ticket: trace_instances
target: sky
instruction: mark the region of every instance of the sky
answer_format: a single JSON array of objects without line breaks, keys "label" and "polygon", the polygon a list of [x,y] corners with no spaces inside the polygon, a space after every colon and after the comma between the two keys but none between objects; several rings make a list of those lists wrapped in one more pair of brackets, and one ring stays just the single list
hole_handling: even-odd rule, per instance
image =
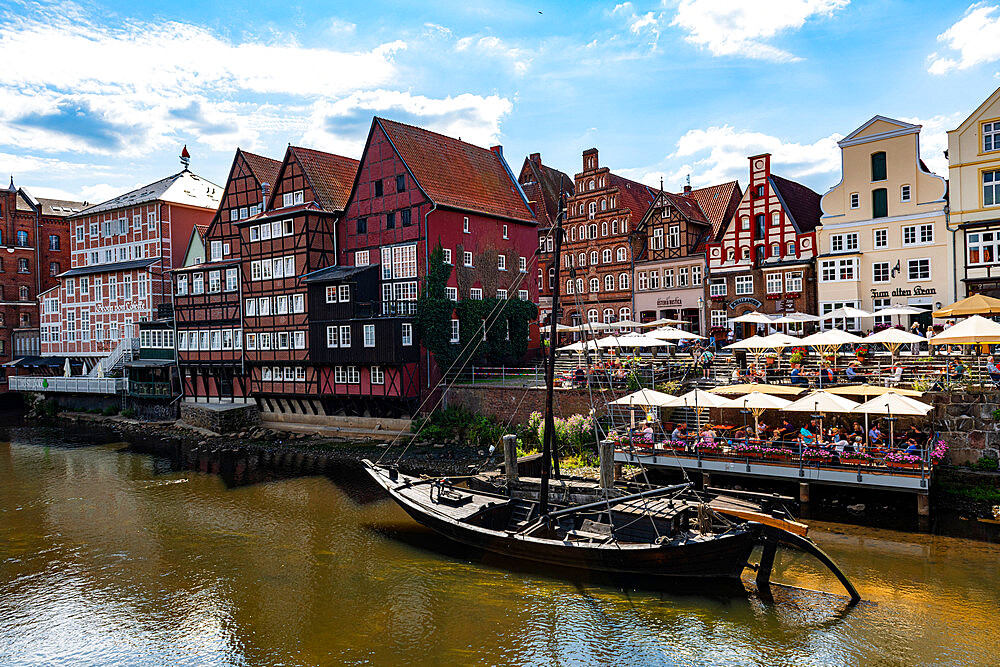
[{"label": "sky", "polygon": [[601,163],[624,176],[677,191],[689,175],[694,188],[735,179],[746,185],[749,155],[771,151],[774,172],[824,192],[840,180],[838,141],[876,114],[922,124],[921,154],[934,172],[947,176],[946,135],[1000,85],[1000,0],[977,2],[870,0],[637,0],[624,3],[454,0],[337,2],[141,0],[49,3],[9,0],[0,7],[0,174],[40,196],[82,199],[95,203],[178,171],[181,146],[189,146],[192,172],[224,185],[236,147],[280,159],[289,143],[359,158],[374,114],[419,125],[486,147],[500,143],[515,173],[528,153],[540,152],[545,163],[572,174],[581,170],[582,150],[598,147]]}]

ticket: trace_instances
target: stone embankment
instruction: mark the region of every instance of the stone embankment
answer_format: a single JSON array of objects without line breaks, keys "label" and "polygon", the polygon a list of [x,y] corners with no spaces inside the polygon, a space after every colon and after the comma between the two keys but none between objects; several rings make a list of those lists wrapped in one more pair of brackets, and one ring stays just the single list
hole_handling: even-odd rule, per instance
[{"label": "stone embankment", "polygon": [[950,462],[955,465],[975,463],[982,457],[996,459],[1000,458],[1000,394],[996,390],[983,392],[927,392],[921,400],[934,404],[934,409],[929,415],[932,426],[948,445]]}]

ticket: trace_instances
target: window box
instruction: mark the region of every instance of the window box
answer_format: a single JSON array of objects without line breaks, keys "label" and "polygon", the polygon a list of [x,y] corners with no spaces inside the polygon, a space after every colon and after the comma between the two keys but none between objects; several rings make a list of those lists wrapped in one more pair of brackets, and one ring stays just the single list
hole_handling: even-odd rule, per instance
[{"label": "window box", "polygon": [[787,292],[783,295],[785,299],[797,299],[801,297],[801,293],[799,292]]}]

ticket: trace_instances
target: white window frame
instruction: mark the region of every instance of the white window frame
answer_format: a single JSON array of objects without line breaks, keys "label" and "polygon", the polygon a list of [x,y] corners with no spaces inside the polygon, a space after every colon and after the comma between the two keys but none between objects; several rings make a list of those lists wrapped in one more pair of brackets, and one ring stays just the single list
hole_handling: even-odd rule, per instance
[{"label": "white window frame", "polygon": [[[932,272],[931,259],[927,257],[923,257],[921,258],[914,258],[908,259],[906,264],[907,276],[907,282],[923,282],[932,280]],[[912,272],[911,268],[914,263],[922,263],[926,262],[926,277],[912,277]]]},{"label": "white window frame", "polygon": [[375,324],[365,324],[363,327],[363,346],[367,348],[375,348]]},{"label": "white window frame", "polygon": [[754,291],[754,279],[753,275],[739,275],[734,277],[734,292],[737,296],[744,295],[752,295]]}]

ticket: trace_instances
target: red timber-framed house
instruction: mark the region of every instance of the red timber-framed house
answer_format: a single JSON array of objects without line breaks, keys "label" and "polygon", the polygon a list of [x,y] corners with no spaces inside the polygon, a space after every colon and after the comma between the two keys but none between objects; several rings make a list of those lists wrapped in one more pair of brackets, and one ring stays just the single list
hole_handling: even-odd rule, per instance
[{"label": "red timber-framed house", "polygon": [[618,176],[599,164],[597,148],[583,151],[583,171],[575,175],[575,194],[568,201],[568,214],[563,241],[562,275],[564,280],[561,323],[577,325],[582,322],[609,323],[632,318],[632,279],[634,254],[642,250],[643,240],[631,233],[653,201],[655,191],[640,183]]},{"label": "red timber-framed house", "polygon": [[[9,187],[0,190],[0,392],[7,391],[6,377],[18,373],[32,373],[39,363],[40,347],[39,327],[40,319],[38,295],[58,285],[57,275],[69,266],[69,216],[86,208],[87,203],[34,197],[24,188],[15,187],[12,176]],[[1,364],[13,364],[16,368],[5,367]]]},{"label": "red timber-framed house", "polygon": [[[805,186],[770,173],[770,153],[750,157],[750,181],[736,211],[724,226],[715,242],[708,244],[710,324],[714,328],[730,328],[729,319],[754,310],[769,314],[815,313],[817,305],[814,259],[817,253],[815,231],[820,219],[820,195]],[[745,325],[736,329],[737,337],[746,337],[755,333],[756,325]]]},{"label": "red timber-framed house", "polygon": [[[312,344],[322,357],[321,386],[327,406],[346,413],[391,416],[413,415],[422,396],[436,385],[441,373],[415,336],[413,320],[420,281],[426,274],[430,254],[440,243],[447,261],[455,267],[446,290],[454,300],[485,297],[518,298],[537,303],[536,255],[539,244],[536,217],[498,145],[488,150],[431,131],[385,119],[374,118],[343,223],[338,231],[341,270],[311,277],[329,307],[326,320],[314,323]],[[459,321],[452,319],[452,341],[460,340]],[[369,281],[376,279],[378,287],[373,293]]]},{"label": "red timber-framed house", "polygon": [[138,348],[135,327],[136,323],[158,319],[161,305],[169,306],[171,285],[170,270],[182,264],[186,246],[196,225],[207,225],[215,214],[223,189],[186,169],[187,153],[182,155],[183,171],[81,211],[70,217],[70,268],[59,275],[59,285],[40,296],[42,303],[42,354],[88,359],[87,364],[92,367],[103,358],[104,373],[125,360]]},{"label": "red timber-framed house", "polygon": [[236,222],[241,244],[243,323],[244,334],[243,353],[251,393],[264,413],[325,414],[322,403],[324,380],[308,339],[314,304],[307,302],[306,274],[337,265],[337,226],[345,208],[358,165],[354,159],[301,147],[289,146],[276,173],[263,212]]},{"label": "red timber-framed house", "polygon": [[242,308],[243,304],[242,255],[240,231],[237,225],[240,221],[258,217],[263,212],[269,190],[276,180],[282,162],[237,149],[217,212],[206,230],[193,230],[183,267],[174,270],[174,316],[176,331],[177,360],[185,400],[246,400],[251,393],[244,361]]},{"label": "red timber-framed house", "polygon": [[742,193],[737,180],[694,190],[688,184],[680,195],[660,190],[633,233],[642,240],[642,252],[635,257],[634,308],[640,322],[650,322],[661,318],[680,319],[689,323],[683,327],[703,335],[707,330],[707,310],[705,306],[704,284],[708,271],[706,247],[739,205]]},{"label": "red timber-framed house", "polygon": [[551,313],[552,292],[554,285],[554,274],[553,251],[554,239],[552,231],[557,222],[560,198],[564,195],[570,198],[574,193],[574,181],[565,173],[542,163],[540,153],[532,153],[525,160],[519,175],[518,181],[534,210],[538,221],[538,242],[537,279],[539,315],[538,320],[540,327],[546,324]]}]

